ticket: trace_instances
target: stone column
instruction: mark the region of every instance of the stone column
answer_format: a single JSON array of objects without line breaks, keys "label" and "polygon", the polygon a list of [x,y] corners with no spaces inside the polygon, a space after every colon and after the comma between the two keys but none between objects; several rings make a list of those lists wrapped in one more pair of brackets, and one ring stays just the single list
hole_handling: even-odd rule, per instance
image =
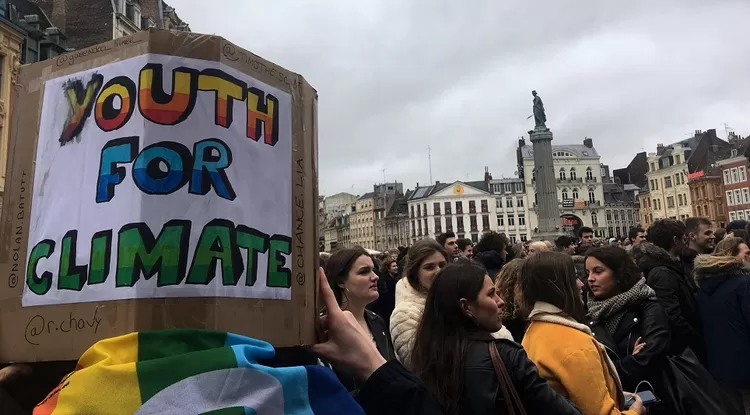
[{"label": "stone column", "polygon": [[551,240],[563,234],[560,230],[560,210],[557,197],[556,182],[552,153],[552,144],[553,134],[549,129],[538,127],[529,132],[533,148],[536,193],[537,197],[537,208],[538,230],[533,237]]}]

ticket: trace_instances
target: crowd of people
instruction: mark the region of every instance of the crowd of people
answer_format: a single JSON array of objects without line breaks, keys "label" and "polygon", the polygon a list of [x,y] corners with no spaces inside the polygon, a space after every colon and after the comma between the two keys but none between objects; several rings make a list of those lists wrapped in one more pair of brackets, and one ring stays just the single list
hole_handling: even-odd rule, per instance
[{"label": "crowd of people", "polygon": [[[576,236],[561,236],[554,240],[511,244],[504,234],[487,231],[476,244],[449,233],[373,257],[362,248],[342,249],[320,259],[339,311],[351,312],[357,333],[351,361],[328,355],[333,367],[346,387],[359,399],[367,413],[531,414],[750,414],[750,225],[736,220],[725,229],[715,229],[709,219],[697,217],[684,220],[660,219],[647,229],[633,228],[627,238],[596,239],[591,228],[582,227]],[[376,362],[354,381],[348,377],[361,362]]]}]

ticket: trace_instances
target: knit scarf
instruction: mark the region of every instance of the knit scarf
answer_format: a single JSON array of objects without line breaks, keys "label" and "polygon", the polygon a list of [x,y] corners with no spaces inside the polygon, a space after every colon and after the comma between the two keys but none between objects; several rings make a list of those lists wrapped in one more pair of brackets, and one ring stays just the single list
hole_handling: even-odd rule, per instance
[{"label": "knit scarf", "polygon": [[622,319],[626,310],[631,306],[639,303],[644,300],[655,296],[654,290],[647,285],[645,278],[641,278],[636,284],[627,291],[612,297],[605,300],[595,300],[593,296],[589,296],[587,304],[589,309],[587,316],[596,322],[604,322],[607,329],[610,334],[614,334]]}]

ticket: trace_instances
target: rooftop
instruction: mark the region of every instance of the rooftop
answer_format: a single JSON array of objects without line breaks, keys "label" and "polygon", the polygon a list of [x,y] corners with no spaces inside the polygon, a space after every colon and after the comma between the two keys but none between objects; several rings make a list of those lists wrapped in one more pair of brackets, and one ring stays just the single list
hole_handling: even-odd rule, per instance
[{"label": "rooftop", "polygon": [[[595,148],[584,145],[570,144],[572,145],[553,145],[552,148],[553,155],[558,152],[571,153],[570,157],[587,158],[599,158],[600,156]],[[533,145],[526,145],[520,148],[524,159],[533,158]]]}]

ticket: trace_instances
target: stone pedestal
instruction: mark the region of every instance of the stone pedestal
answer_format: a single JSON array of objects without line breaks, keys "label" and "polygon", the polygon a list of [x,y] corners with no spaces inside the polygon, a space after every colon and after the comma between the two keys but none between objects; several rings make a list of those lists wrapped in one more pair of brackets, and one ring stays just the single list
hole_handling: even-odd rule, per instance
[{"label": "stone pedestal", "polygon": [[529,133],[533,147],[535,179],[537,202],[537,210],[538,231],[534,233],[533,238],[553,240],[560,236],[565,234],[560,227],[560,211],[556,187],[556,179],[553,162],[551,142],[554,134],[547,128],[537,127]]}]

